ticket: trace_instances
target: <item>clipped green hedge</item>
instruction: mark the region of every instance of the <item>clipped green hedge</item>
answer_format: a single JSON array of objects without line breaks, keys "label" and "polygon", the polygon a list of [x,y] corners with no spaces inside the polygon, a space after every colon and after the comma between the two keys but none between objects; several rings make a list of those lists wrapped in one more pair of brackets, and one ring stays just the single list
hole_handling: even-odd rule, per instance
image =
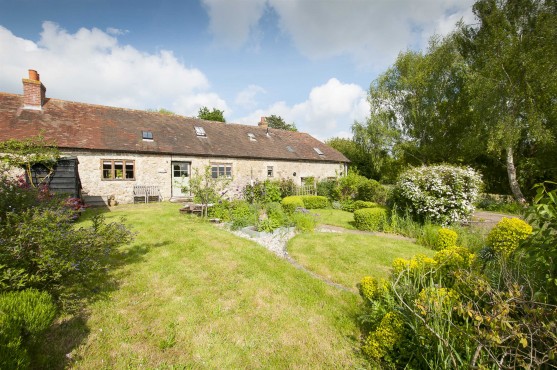
[{"label": "clipped green hedge", "polygon": [[285,211],[290,214],[294,212],[298,207],[303,208],[304,208],[304,202],[301,196],[289,196],[282,199],[281,204]]},{"label": "clipped green hedge", "polygon": [[378,204],[373,202],[369,201],[358,200],[353,203],[353,206],[354,210],[357,210],[365,208],[374,208],[379,206]]},{"label": "clipped green hedge", "polygon": [[354,219],[356,228],[360,230],[375,231],[383,231],[387,223],[387,210],[382,207],[376,207],[374,208],[365,208],[354,211]]},{"label": "clipped green hedge", "polygon": [[302,199],[304,204],[304,208],[309,209],[320,209],[329,207],[329,203],[328,198],[324,196],[306,195],[305,196],[301,196]]}]

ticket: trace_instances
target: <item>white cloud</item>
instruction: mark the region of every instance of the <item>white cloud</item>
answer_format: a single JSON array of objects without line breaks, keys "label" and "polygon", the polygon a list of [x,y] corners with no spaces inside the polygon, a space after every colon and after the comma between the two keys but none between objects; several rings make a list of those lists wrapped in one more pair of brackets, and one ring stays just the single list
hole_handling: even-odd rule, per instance
[{"label": "white cloud", "polygon": [[337,136],[344,137],[351,137],[350,128],[355,120],[364,120],[369,113],[369,106],[367,102],[367,94],[360,86],[353,84],[344,84],[335,78],[331,78],[324,84],[313,88],[304,102],[289,106],[284,102],[277,102],[265,109],[258,110],[247,116],[234,120],[240,123],[254,125],[258,122],[261,116],[268,116],[272,114],[280,116],[288,123],[295,123],[299,131],[306,132],[321,140]]},{"label": "white cloud", "polygon": [[227,46],[235,48],[242,46],[249,38],[251,33],[255,30],[256,26],[264,12],[266,0],[201,0],[207,9],[210,19],[209,27],[211,32],[219,42]]},{"label": "white cloud", "polygon": [[234,102],[239,106],[246,109],[254,109],[257,105],[256,96],[262,93],[266,93],[265,89],[259,86],[255,85],[249,85],[248,87],[238,93]]},{"label": "white cloud", "polygon": [[350,54],[358,64],[382,68],[391,63],[399,51],[409,48],[422,48],[433,33],[445,34],[453,29],[455,24],[460,18],[471,19],[471,6],[475,0],[430,0],[426,1],[404,0],[382,0],[378,1],[362,0],[311,1],[301,0],[238,0],[234,1],[220,0],[202,0],[207,4],[211,30],[216,39],[230,46],[239,47],[245,44],[250,38],[250,31],[255,31],[266,5],[274,10],[278,16],[279,25],[283,32],[290,36],[301,53],[310,58],[324,58]]},{"label": "white cloud", "polygon": [[52,22],[44,22],[38,43],[17,37],[8,30],[0,26],[0,85],[9,92],[21,93],[21,78],[26,77],[26,69],[35,69],[41,74],[41,79],[47,88],[47,96],[61,99],[141,109],[162,107],[173,110],[177,113],[195,116],[201,105],[228,110],[226,103],[215,93],[211,92],[209,82],[204,74],[198,69],[185,67],[170,51],[162,50],[156,54],[143,53],[128,45],[121,45],[115,36],[95,28],[91,29],[81,28],[72,35]]}]

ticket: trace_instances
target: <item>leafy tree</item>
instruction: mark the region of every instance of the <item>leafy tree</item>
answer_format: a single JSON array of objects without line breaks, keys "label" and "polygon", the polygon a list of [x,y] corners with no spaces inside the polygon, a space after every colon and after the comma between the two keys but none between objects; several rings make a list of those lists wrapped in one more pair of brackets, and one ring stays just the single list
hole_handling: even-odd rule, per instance
[{"label": "leafy tree", "polygon": [[206,106],[204,106],[199,109],[198,114],[198,118],[211,121],[226,122],[225,118],[224,117],[224,111],[213,108],[211,112]]},{"label": "leafy tree", "polygon": [[163,108],[158,108],[160,109],[147,109],[148,112],[158,113],[160,114],[169,115],[173,115],[177,114],[167,109]]},{"label": "leafy tree", "polygon": [[395,163],[418,165],[445,162],[470,165],[480,169],[488,176],[486,184],[500,187],[501,170],[506,171],[509,187],[516,199],[525,202],[521,189],[557,175],[557,152],[555,141],[557,134],[557,109],[554,103],[557,95],[557,43],[546,41],[557,39],[557,7],[554,2],[529,0],[479,0],[473,7],[479,23],[471,25],[459,24],[455,32],[444,38],[433,37],[426,53],[409,51],[400,54],[393,66],[372,83],[369,94],[372,115],[365,124],[357,123],[353,126],[355,140],[380,159],[386,152]]},{"label": "leafy tree", "polygon": [[213,178],[211,170],[211,166],[206,166],[202,173],[196,168],[193,172],[188,184],[183,187],[182,191],[185,193],[190,192],[194,194],[194,200],[202,205],[203,209],[203,217],[207,217],[207,208],[209,204],[218,202],[226,192],[225,190],[232,180],[231,178],[221,177]]},{"label": "leafy tree", "polygon": [[266,121],[268,125],[268,127],[272,128],[285,130],[292,131],[297,131],[297,129],[294,123],[288,124],[287,124],[281,116],[272,115],[268,117],[266,117]]},{"label": "leafy tree", "polygon": [[504,153],[510,186],[513,194],[518,201],[526,202],[517,179],[516,158],[524,148],[535,151],[545,147],[555,145],[556,124],[557,66],[557,3],[549,0],[478,0],[472,9],[478,21],[478,25],[460,25],[459,39],[460,49],[470,68],[473,72],[470,77],[469,90],[473,98],[472,105],[474,114],[488,127],[487,145],[490,152],[498,154]]},{"label": "leafy tree", "polygon": [[362,146],[354,140],[336,137],[326,140],[325,143],[345,155],[350,161],[350,168],[354,169],[359,173],[369,178],[379,178],[379,175],[376,170],[372,159],[367,154]]}]

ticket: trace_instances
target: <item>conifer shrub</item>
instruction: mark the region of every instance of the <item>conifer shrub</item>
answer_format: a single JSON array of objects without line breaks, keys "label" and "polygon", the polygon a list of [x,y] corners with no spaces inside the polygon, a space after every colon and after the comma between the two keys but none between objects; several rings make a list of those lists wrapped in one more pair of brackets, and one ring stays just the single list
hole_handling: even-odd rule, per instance
[{"label": "conifer shrub", "polygon": [[522,220],[517,218],[508,218],[504,217],[489,233],[487,239],[488,246],[492,248],[494,251],[503,256],[507,256],[517,249],[521,241],[527,239],[532,233],[532,228],[529,224]]},{"label": "conifer shrub", "polygon": [[380,207],[374,208],[365,208],[354,211],[354,219],[356,228],[360,230],[375,231],[383,231],[387,224],[387,209]]}]

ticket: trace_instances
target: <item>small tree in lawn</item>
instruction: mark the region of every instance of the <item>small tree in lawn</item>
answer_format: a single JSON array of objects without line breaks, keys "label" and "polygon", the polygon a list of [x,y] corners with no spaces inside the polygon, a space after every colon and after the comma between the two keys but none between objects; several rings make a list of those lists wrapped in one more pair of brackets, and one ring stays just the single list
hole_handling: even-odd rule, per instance
[{"label": "small tree in lawn", "polygon": [[207,217],[207,205],[216,202],[222,198],[225,193],[225,189],[233,179],[222,176],[216,177],[212,177],[211,166],[206,166],[202,174],[196,167],[193,172],[191,177],[189,183],[182,188],[182,192],[190,192],[194,194],[194,201],[201,204],[203,208],[203,217]]}]

